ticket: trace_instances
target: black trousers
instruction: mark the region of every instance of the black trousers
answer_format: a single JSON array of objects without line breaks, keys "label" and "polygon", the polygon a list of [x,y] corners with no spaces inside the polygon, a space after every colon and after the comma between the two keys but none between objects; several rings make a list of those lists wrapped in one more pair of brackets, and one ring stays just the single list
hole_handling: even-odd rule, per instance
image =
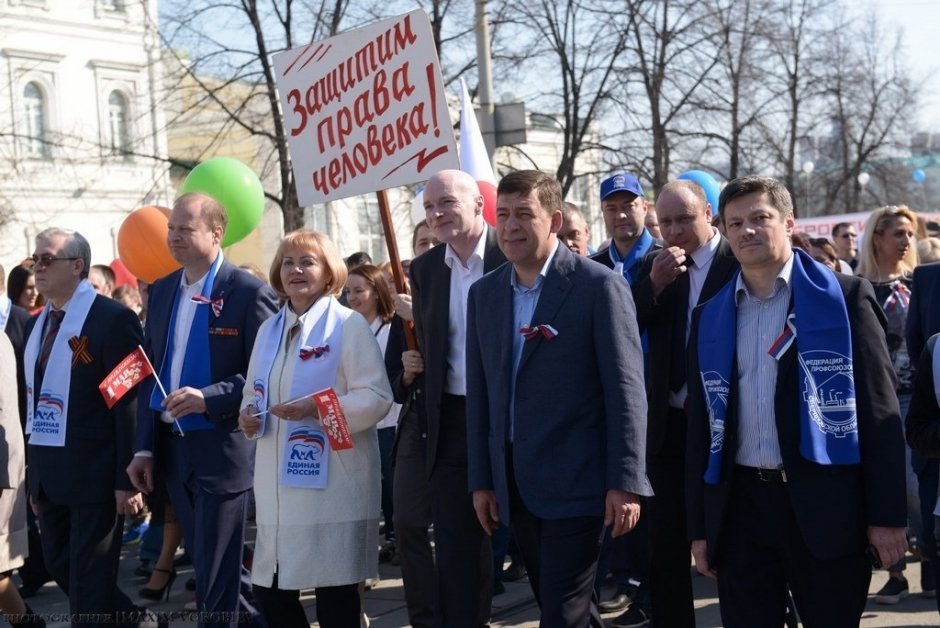
[{"label": "black trousers", "polygon": [[540,628],[602,628],[604,624],[598,611],[594,583],[600,547],[600,537],[603,527],[603,517],[574,517],[558,519],[539,518],[529,511],[519,493],[513,472],[511,447],[507,447],[507,470],[510,498],[510,526],[523,558],[531,587],[541,610]]},{"label": "black trousers", "polygon": [[[137,609],[117,585],[118,570],[124,516],[117,516],[114,501],[93,504],[71,505],[57,504],[40,495],[38,502],[40,507],[39,521],[42,531],[41,539],[47,569],[69,600],[69,609],[74,618],[71,624],[73,628],[114,623],[114,613],[135,614]],[[118,618],[119,625],[125,621]]]},{"label": "black trousers", "polygon": [[787,603],[787,587],[791,591],[802,623],[807,628],[856,628],[865,607],[871,576],[871,566],[864,547],[848,555],[830,560],[819,560],[811,554],[801,535],[785,484],[763,482],[755,476],[738,473],[733,481],[727,518],[716,562],[721,616],[725,627],[783,626]]},{"label": "black trousers", "polygon": [[[322,628],[359,628],[361,619],[361,602],[358,590],[358,582],[353,584],[330,587],[319,587],[315,589],[317,621]],[[271,588],[252,585],[255,598],[270,628],[308,628],[309,624],[297,590],[286,590],[277,588],[277,573],[274,577]]]},{"label": "black trousers", "polygon": [[659,625],[679,628],[695,626],[693,594],[690,568],[691,564],[690,544],[687,538],[685,492],[685,463],[687,416],[683,410],[671,408],[665,418],[666,424],[665,438],[661,450],[648,456],[648,474],[655,495],[647,501],[649,514],[651,609],[653,618]]},{"label": "black trousers", "polygon": [[432,520],[430,496],[426,462],[426,440],[419,427],[417,414],[413,410],[403,414],[398,427],[398,441],[394,464],[392,499],[397,548],[400,561],[406,603],[410,624],[415,628],[429,628],[433,625],[435,576],[433,555],[428,532]]},{"label": "black trousers", "polygon": [[430,476],[430,486],[436,557],[436,599],[435,626],[442,628],[476,627],[488,623],[492,598],[493,576],[492,549],[490,539],[485,533],[476,516],[468,486],[466,423],[466,405],[464,397],[444,394],[441,406],[441,427],[435,464]]}]

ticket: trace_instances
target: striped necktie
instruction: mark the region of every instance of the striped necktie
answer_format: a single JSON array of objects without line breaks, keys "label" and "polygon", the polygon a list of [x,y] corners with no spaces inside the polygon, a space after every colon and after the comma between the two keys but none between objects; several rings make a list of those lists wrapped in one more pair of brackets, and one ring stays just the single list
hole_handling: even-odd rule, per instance
[{"label": "striped necktie", "polygon": [[37,372],[38,376],[37,380],[41,383],[55,340],[65,314],[63,310],[50,309],[49,314],[49,321],[45,336],[44,336],[37,362]]}]

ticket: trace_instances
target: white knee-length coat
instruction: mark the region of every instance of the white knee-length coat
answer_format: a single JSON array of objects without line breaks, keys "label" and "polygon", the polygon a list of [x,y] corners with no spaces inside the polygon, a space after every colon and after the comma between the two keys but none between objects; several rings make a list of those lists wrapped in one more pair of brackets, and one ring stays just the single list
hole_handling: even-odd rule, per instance
[{"label": "white knee-length coat", "polygon": [[[257,533],[251,582],[269,588],[277,572],[279,589],[302,589],[355,583],[376,576],[380,505],[380,458],[375,425],[387,412],[392,402],[392,395],[378,344],[365,319],[350,309],[339,307],[343,317],[341,352],[334,388],[347,421],[354,448],[330,453],[327,485],[325,489],[307,489],[283,486],[277,482],[282,455],[280,432],[298,424],[268,415],[264,434],[257,441],[254,480]],[[299,317],[289,308],[268,383],[270,406],[290,400],[293,373],[299,349],[299,333],[290,342],[287,335]],[[253,383],[257,375],[259,347],[257,341],[249,366],[242,407],[254,402]],[[266,329],[278,317],[272,317],[263,324],[257,337],[260,342],[267,336]]]}]

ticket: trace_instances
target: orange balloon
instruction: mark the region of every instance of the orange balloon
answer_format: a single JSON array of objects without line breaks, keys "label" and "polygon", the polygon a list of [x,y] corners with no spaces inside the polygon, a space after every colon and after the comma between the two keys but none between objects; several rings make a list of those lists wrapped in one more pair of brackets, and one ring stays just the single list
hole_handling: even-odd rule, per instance
[{"label": "orange balloon", "polygon": [[167,245],[169,209],[156,206],[144,206],[130,213],[123,222],[118,233],[118,251],[120,259],[131,273],[141,280],[151,283],[177,269],[181,266],[172,256]]}]

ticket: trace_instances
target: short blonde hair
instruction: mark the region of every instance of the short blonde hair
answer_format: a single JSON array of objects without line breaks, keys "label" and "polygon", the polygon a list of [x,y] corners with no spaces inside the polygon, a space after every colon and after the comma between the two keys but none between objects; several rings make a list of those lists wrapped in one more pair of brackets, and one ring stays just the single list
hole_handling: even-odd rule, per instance
[{"label": "short blonde hair", "polygon": [[280,275],[280,270],[287,248],[291,247],[310,252],[325,265],[330,278],[326,285],[325,293],[339,297],[347,280],[348,272],[344,262],[336,246],[326,235],[315,231],[300,229],[286,234],[280,244],[274,258],[269,274],[270,284],[282,299],[286,299],[286,295]]},{"label": "short blonde hair", "polygon": [[[910,221],[912,229],[916,232],[917,224],[917,218],[913,211],[906,205],[886,206],[873,211],[866,222],[863,234],[862,246],[858,254],[859,263],[856,271],[857,275],[867,278],[872,279],[878,276],[878,269],[874,243],[874,236],[885,232],[896,218],[905,218]],[[902,277],[909,277],[918,263],[918,255],[915,241],[906,254],[904,259],[900,260],[901,273]]]}]

